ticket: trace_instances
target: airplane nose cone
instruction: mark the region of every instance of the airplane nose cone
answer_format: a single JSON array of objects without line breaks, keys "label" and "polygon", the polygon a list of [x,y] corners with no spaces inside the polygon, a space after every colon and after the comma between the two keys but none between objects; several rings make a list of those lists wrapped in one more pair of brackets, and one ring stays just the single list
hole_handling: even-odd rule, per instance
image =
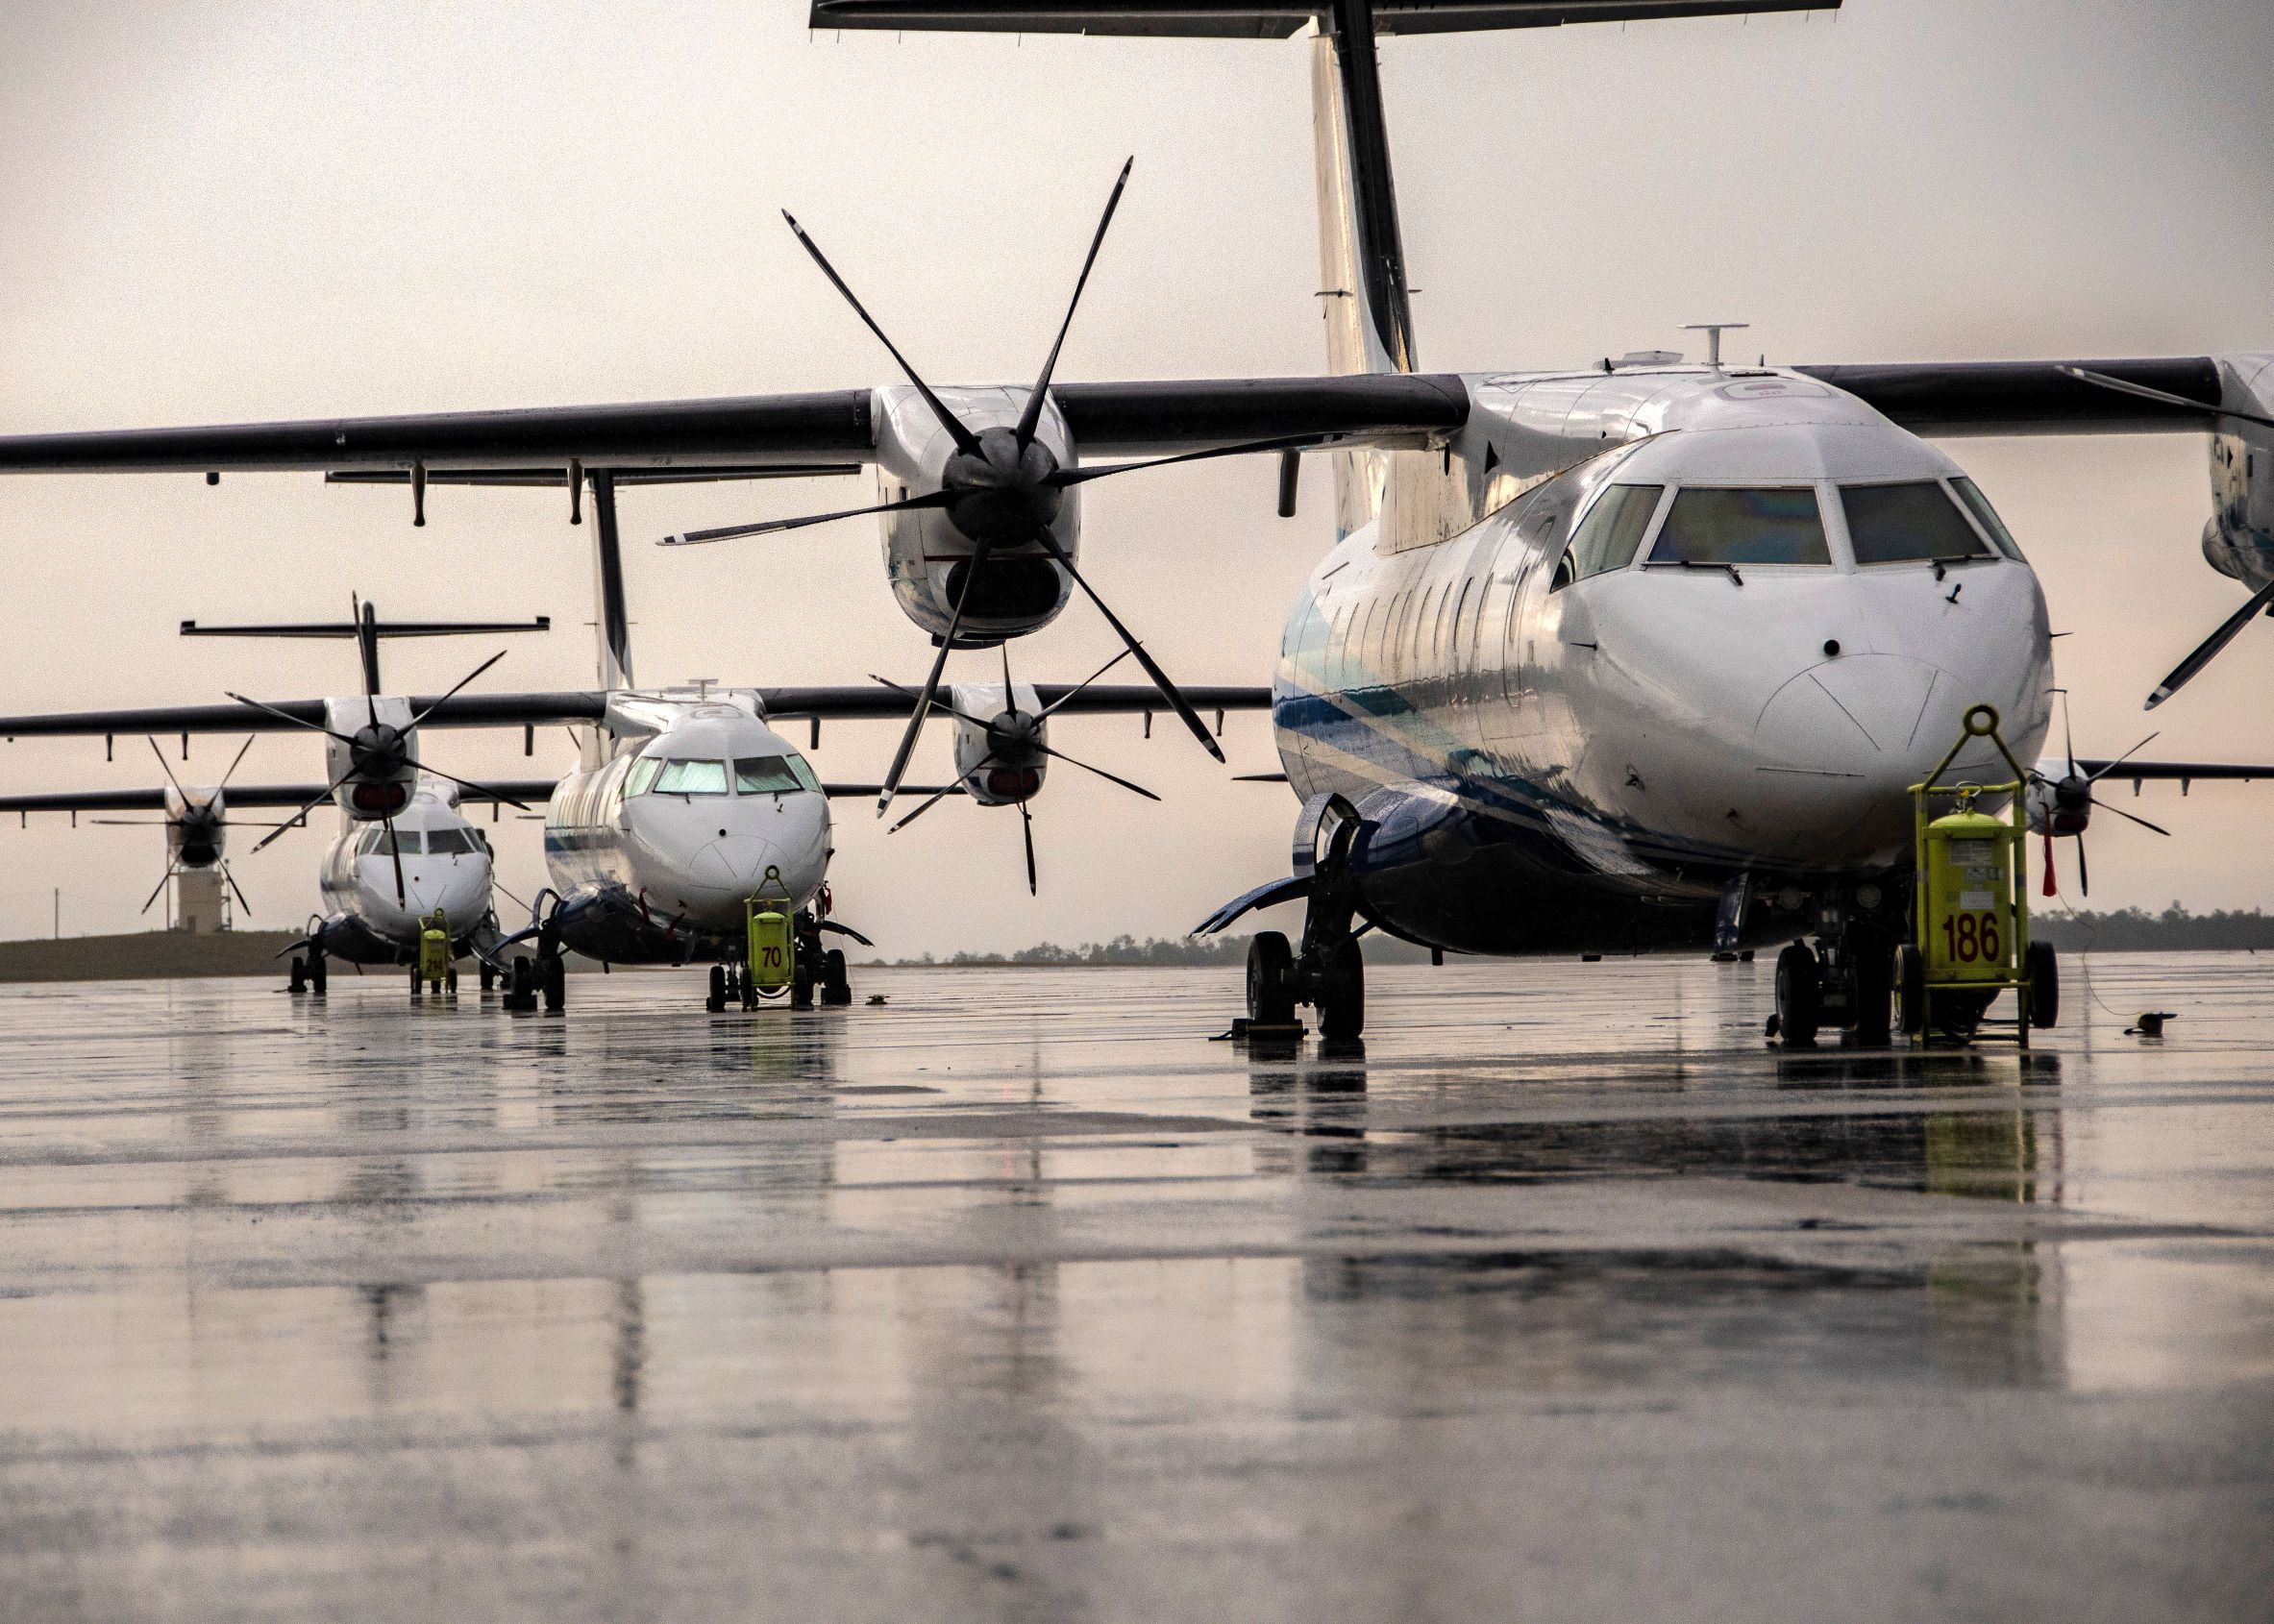
[{"label": "airplane nose cone", "polygon": [[695,884],[741,898],[756,894],[765,883],[768,868],[778,869],[786,876],[789,868],[781,849],[774,841],[760,836],[729,834],[713,841],[699,852],[690,867],[689,877]]}]

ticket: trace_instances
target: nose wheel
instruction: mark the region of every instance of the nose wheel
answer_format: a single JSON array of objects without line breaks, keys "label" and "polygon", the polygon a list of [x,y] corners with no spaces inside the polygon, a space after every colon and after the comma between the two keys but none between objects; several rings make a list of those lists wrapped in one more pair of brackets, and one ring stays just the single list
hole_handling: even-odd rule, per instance
[{"label": "nose wheel", "polygon": [[1837,1033],[1851,1047],[1886,1047],[1891,1041],[1895,1021],[1894,996],[1899,973],[1897,943],[1880,916],[1903,917],[1900,903],[1883,898],[1876,912],[1846,905],[1818,911],[1820,929],[1813,941],[1795,940],[1779,952],[1775,968],[1775,1012],[1767,1021],[1767,1034],[1792,1048],[1812,1047],[1825,1032]]}]

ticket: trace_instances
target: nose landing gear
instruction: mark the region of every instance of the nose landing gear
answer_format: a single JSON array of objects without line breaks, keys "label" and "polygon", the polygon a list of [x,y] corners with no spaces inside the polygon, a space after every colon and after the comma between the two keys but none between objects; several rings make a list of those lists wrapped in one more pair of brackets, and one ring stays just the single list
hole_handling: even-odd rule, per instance
[{"label": "nose landing gear", "polygon": [[1885,1047],[1892,1036],[1896,946],[1893,933],[1853,898],[1819,910],[1819,928],[1814,944],[1796,940],[1780,951],[1775,968],[1775,1010],[1767,1028],[1789,1047],[1811,1047],[1824,1029],[1840,1032],[1853,1047]]}]

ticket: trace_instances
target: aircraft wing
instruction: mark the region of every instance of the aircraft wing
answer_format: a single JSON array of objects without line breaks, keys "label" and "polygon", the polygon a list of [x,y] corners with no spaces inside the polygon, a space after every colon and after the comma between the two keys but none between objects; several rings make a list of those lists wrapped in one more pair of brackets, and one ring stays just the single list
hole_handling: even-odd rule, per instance
[{"label": "aircraft wing", "polygon": [[[1330,10],[1326,0],[811,0],[810,29],[939,30],[1199,37],[1287,38]],[[1570,23],[1838,9],[1841,0],[1372,0],[1372,27],[1382,36],[1555,26]]]},{"label": "aircraft wing", "polygon": [[2274,779],[2274,766],[2227,763],[2123,760],[2099,760],[2079,757],[2073,765],[2088,777],[2138,783],[2143,781],[2238,780]]},{"label": "aircraft wing", "polygon": [[[573,407],[0,436],[0,473],[89,473],[304,470],[344,475],[423,467],[430,481],[443,475],[471,483],[485,470],[527,483],[575,461],[595,468],[675,471],[684,478],[747,478],[754,470],[835,474],[873,459],[877,445],[873,391],[857,390]],[[1274,436],[1314,434],[1386,440],[1459,427],[1469,411],[1466,388],[1456,377],[1424,375],[1359,376],[1063,384],[1050,391],[1084,455],[1122,455],[1206,448]]]},{"label": "aircraft wing", "polygon": [[[322,729],[326,719],[323,700],[264,701],[267,710],[237,702],[20,716],[0,716],[0,740],[37,736],[180,735]],[[597,691],[408,697],[414,715],[424,713],[423,726],[461,727],[533,726],[599,721],[606,712],[606,694]]]},{"label": "aircraft wing", "polygon": [[2213,428],[2226,393],[2218,359],[2207,356],[2150,358],[1800,365],[1796,370],[1856,396],[1902,427],[1917,433],[1941,437],[2008,434],[2208,431]]},{"label": "aircraft wing", "polygon": [[[905,719],[913,707],[917,687],[896,688],[879,683],[868,685],[760,688],[758,692],[769,720],[810,717],[824,720],[872,718]],[[1168,711],[1171,707],[1158,689],[1149,685],[1076,685],[1041,683],[1034,685],[1041,705],[1060,707],[1052,714],[1133,714]],[[1198,711],[1269,710],[1273,691],[1264,687],[1218,686],[1183,686],[1180,691]]]},{"label": "aircraft wing", "polygon": [[[166,792],[160,787],[0,796],[0,814],[125,812],[164,812]],[[232,813],[253,809],[296,809],[325,798],[330,791],[321,783],[281,785],[231,785],[225,791],[227,806]],[[556,778],[525,780],[496,779],[482,786],[463,785],[459,790],[460,805],[489,804],[497,801],[540,803],[550,799],[557,783]],[[202,794],[208,786],[191,786]]]}]

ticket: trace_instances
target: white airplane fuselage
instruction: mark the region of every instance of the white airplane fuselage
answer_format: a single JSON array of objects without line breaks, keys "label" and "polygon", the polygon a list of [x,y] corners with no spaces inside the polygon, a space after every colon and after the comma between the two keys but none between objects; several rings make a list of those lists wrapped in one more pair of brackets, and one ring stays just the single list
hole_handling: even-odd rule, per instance
[{"label": "white airplane fuselage", "polygon": [[[1695,941],[1699,918],[1741,874],[1758,892],[1909,871],[1913,785],[1951,749],[1968,706],[1991,704],[2017,758],[2034,760],[2049,722],[2050,645],[2044,602],[2034,574],[1943,454],[1841,392],[1796,374],[1691,367],[1473,380],[1471,420],[1446,449],[1376,455],[1380,515],[1348,534],[1313,573],[1286,626],[1274,692],[1275,741],[1295,790],[1346,796],[1374,826],[1360,861],[1369,909],[1392,928],[1432,945],[1472,952]],[[1695,550],[1696,523],[1674,519],[1677,498],[1705,491],[1685,514],[1751,506],[1815,515],[1821,555],[1799,561],[1671,562],[1666,551]],[[1572,538],[1603,501],[1632,502],[1631,559],[1571,580]],[[1957,775],[2000,782],[2013,775],[1980,741],[1956,762]],[[1947,529],[1957,541],[1910,545],[1890,504]],[[1879,553],[1965,552],[1963,557],[1859,560],[1849,504]],[[1761,908],[1758,932],[1791,931],[1793,923]]]}]

